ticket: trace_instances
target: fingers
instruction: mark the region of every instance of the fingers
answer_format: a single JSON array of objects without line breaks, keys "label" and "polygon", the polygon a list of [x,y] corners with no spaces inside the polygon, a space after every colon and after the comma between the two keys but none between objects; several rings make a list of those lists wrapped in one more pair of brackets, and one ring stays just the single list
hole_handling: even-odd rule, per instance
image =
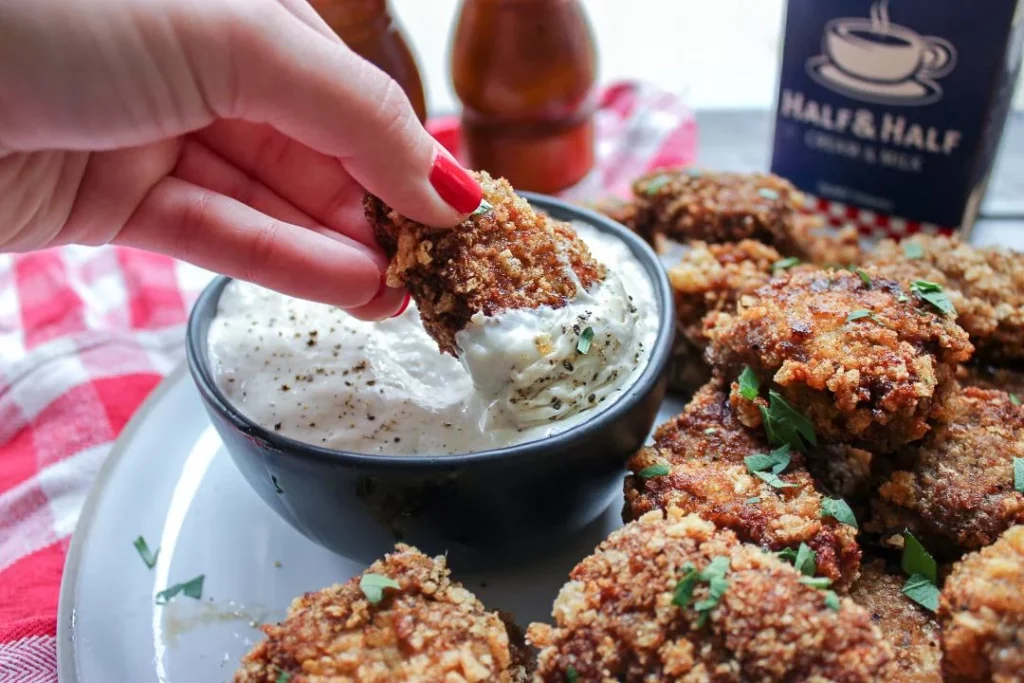
[{"label": "fingers", "polygon": [[228,197],[169,176],[155,186],[114,241],[120,244],[160,252],[227,275],[250,281],[293,296],[348,308],[362,307],[371,302],[382,288],[382,271],[373,254],[364,246],[340,236],[333,239],[316,231],[270,217]]},{"label": "fingers", "polygon": [[220,111],[221,115],[269,124],[286,135],[326,155],[338,158],[356,181],[404,215],[432,226],[451,226],[460,222],[478,206],[482,193],[477,183],[441,148],[419,123],[405,95],[394,81],[355,54],[339,41],[329,39],[277,5],[275,10],[249,13],[227,43],[235,50],[232,97],[229,111]]},{"label": "fingers", "polygon": [[337,159],[323,155],[289,138],[268,125],[234,120],[218,121],[195,135],[204,144],[250,176],[257,179],[290,203],[325,226],[365,244],[376,247],[376,242],[371,229],[364,217],[362,206],[363,188],[355,182]]}]

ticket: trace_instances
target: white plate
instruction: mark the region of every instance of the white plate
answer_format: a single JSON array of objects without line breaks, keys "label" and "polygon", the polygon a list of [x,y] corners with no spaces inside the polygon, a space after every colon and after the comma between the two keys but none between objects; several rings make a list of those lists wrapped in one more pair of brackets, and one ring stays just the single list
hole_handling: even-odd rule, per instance
[{"label": "white plate", "polygon": [[[156,390],[128,425],[98,476],[71,543],[61,589],[58,624],[58,664],[61,683],[201,683],[230,680],[241,656],[261,637],[256,625],[281,619],[293,597],[349,578],[364,568],[328,552],[293,530],[258,499],[235,468],[206,417],[189,375],[181,368]],[[521,625],[548,618],[551,602],[572,566],[620,523],[618,500],[583,536],[566,545],[565,551],[540,562],[485,574],[467,575],[452,567],[455,576],[492,608],[513,611]],[[170,585],[191,580],[198,574],[206,575],[201,601],[180,596],[165,606],[155,605],[156,594]],[[149,571],[132,545],[141,533],[153,549],[160,548],[156,566]],[[670,399],[663,407],[658,423],[678,411],[682,403]]]}]

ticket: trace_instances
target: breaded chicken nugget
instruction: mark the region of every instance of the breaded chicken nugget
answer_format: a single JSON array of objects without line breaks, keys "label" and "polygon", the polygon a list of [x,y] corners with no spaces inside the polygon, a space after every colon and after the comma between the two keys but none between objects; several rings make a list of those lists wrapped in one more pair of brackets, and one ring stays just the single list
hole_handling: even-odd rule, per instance
[{"label": "breaded chicken nugget", "polygon": [[390,261],[386,276],[388,285],[408,288],[418,306],[423,324],[443,352],[458,355],[455,336],[477,312],[491,317],[505,310],[546,306],[559,308],[575,297],[580,286],[587,289],[604,278],[605,268],[594,260],[584,242],[578,238],[571,225],[535,212],[504,179],[494,179],[484,172],[475,173],[483,189],[484,199],[492,208],[470,217],[465,223],[450,229],[431,228],[399,215],[374,196],[367,195],[364,204],[366,216]]},{"label": "breaded chicken nugget", "polygon": [[1014,489],[1013,458],[1024,458],[1024,408],[1014,404],[1007,393],[968,387],[951,401],[952,411],[948,423],[937,425],[919,446],[907,448],[894,458],[895,469],[879,487],[868,530],[894,538],[908,528],[931,552],[947,558],[991,544],[1011,525],[1024,523],[1024,495]]},{"label": "breaded chicken nugget", "polygon": [[932,614],[909,599],[901,592],[906,576],[886,572],[884,560],[873,560],[862,565],[861,575],[850,592],[850,598],[869,612],[872,621],[879,629],[895,655],[896,670],[886,679],[886,683],[943,683],[941,664],[942,653],[938,623]]},{"label": "breaded chicken nugget", "polygon": [[[709,362],[731,379],[736,379],[746,365],[761,381],[761,393],[752,399],[733,391],[740,418],[748,427],[761,426],[764,414],[791,417],[794,411],[810,421],[818,440],[825,442],[846,443],[882,454],[923,437],[933,423],[942,418],[958,364],[970,358],[972,348],[965,332],[948,316],[897,281],[882,278],[877,271],[861,270],[857,272],[814,270],[778,275],[751,295],[741,296],[736,312],[712,314],[705,318],[705,331],[711,342],[708,351]],[[769,422],[768,429],[780,429],[786,425]],[[775,391],[771,406],[765,395]]]},{"label": "breaded chicken nugget", "polygon": [[901,278],[936,282],[944,287],[958,314],[958,322],[968,333],[978,352],[978,357],[995,361],[1024,360],[1024,254],[997,247],[973,247],[954,237],[918,235],[898,243],[883,240],[868,256],[868,261]]},{"label": "breaded chicken nugget", "polygon": [[[673,507],[702,516],[720,528],[733,530],[741,541],[751,542],[769,551],[798,548],[802,542],[815,551],[816,574],[830,578],[840,590],[848,588],[857,575],[861,553],[856,540],[856,529],[822,514],[823,496],[817,492],[800,453],[790,452],[790,464],[770,483],[747,468],[745,457],[773,450],[760,431],[748,430],[734,417],[723,382],[713,380],[695,395],[682,414],[657,428],[654,446],[642,449],[627,464],[632,473],[625,481],[624,521],[635,519],[652,510]],[[640,473],[661,465],[665,474],[645,476]]]},{"label": "breaded chicken nugget", "polygon": [[997,683],[1018,683],[1024,679],[1024,564],[1024,526],[1015,526],[1005,532],[996,543],[966,557],[958,563],[944,585],[940,598],[938,615],[942,628],[944,670],[948,681],[993,681]]},{"label": "breaded chicken nugget", "polygon": [[645,683],[649,681],[880,681],[891,671],[893,656],[866,612],[849,600],[840,600],[805,583],[809,580],[784,562],[754,546],[740,543],[732,532],[719,530],[710,522],[671,507],[667,512],[653,511],[617,531],[574,568],[552,607],[555,625],[531,624],[527,638],[540,649],[535,682],[560,683],[567,681]]},{"label": "breaded chicken nugget", "polygon": [[529,680],[530,657],[517,629],[508,626],[497,613],[487,611],[473,594],[451,579],[443,557],[429,558],[410,546],[398,545],[395,552],[374,563],[361,577],[295,599],[284,622],[262,627],[268,637],[247,654],[233,680],[237,683],[367,683],[441,681],[519,683]]}]

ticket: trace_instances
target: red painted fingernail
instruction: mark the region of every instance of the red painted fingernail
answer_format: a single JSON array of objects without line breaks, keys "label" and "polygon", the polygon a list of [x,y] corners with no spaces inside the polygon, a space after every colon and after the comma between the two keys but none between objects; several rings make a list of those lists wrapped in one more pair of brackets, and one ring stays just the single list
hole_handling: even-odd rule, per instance
[{"label": "red painted fingernail", "polygon": [[430,173],[429,178],[431,184],[444,201],[461,213],[470,213],[478,208],[483,197],[482,189],[473,177],[447,154],[437,150]]},{"label": "red painted fingernail", "polygon": [[407,291],[403,303],[400,308],[392,317],[396,318],[402,315],[407,309],[410,303],[411,297]]}]

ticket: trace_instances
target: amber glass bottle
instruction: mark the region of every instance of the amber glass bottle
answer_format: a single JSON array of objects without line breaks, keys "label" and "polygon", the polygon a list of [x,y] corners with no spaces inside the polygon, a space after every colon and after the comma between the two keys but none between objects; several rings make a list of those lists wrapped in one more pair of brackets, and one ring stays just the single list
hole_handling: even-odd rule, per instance
[{"label": "amber glass bottle", "polygon": [[596,57],[593,37],[583,8],[579,0],[462,0],[451,52],[454,88],[463,105],[462,123],[468,165],[507,178],[516,188],[551,193],[565,188],[581,180],[594,164],[593,114],[595,102]]},{"label": "amber glass bottle", "polygon": [[424,92],[420,74],[411,52],[389,9],[387,0],[309,0],[312,6],[344,42],[355,52],[387,73],[398,82],[408,96],[419,119],[424,122],[426,115]]}]

